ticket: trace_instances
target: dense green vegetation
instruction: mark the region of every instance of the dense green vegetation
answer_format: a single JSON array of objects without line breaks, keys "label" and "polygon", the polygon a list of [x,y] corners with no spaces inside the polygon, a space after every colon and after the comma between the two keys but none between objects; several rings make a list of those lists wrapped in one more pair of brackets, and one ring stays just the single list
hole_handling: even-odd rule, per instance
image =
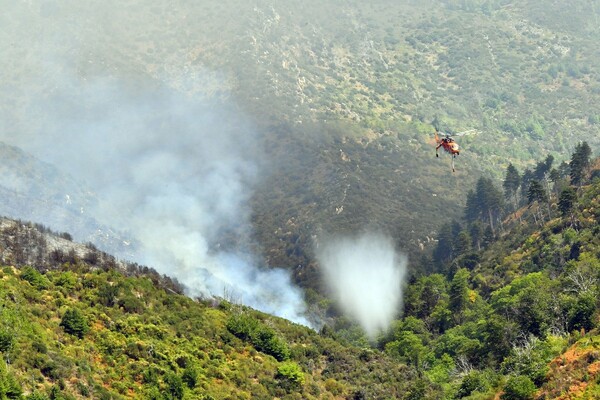
[{"label": "dense green vegetation", "polygon": [[[158,398],[267,398],[286,396],[293,398],[322,398],[351,391],[353,387],[361,387],[336,371],[336,356],[350,363],[359,363],[358,350],[342,349],[305,328],[286,324],[284,330],[287,339],[280,338],[280,323],[250,310],[233,311],[227,303],[215,304],[201,303],[157,289],[148,278],[127,278],[114,271],[91,271],[79,265],[73,287],[68,289],[60,283],[73,268],[65,266],[66,270],[45,273],[49,287],[42,289],[29,284],[18,270],[6,266],[2,273],[2,353],[8,365],[3,372],[8,383],[2,387],[8,398],[20,398],[14,386],[52,398],[55,391],[66,397],[122,398],[131,397]],[[262,329],[249,341],[238,339],[231,332],[239,334],[232,326],[240,314]],[[380,371],[383,375],[398,371],[398,378],[404,375],[387,361],[377,367],[383,356],[374,356],[371,367],[392,369],[388,372]],[[113,307],[107,307],[106,286],[115,287],[114,294],[118,300]],[[326,365],[330,371],[315,372]],[[331,360],[324,359],[325,352]]]},{"label": "dense green vegetation", "polygon": [[[17,251],[23,259],[37,259],[35,268],[25,265],[5,266],[0,269],[0,364],[0,398],[57,399],[91,398],[106,399],[137,398],[160,399],[213,399],[332,398],[366,396],[370,398],[399,397],[408,389],[413,370],[376,351],[341,344],[325,332],[321,335],[306,327],[293,324],[220,299],[191,299],[175,292],[180,288],[176,283],[144,267],[132,264],[125,267],[101,252],[91,256],[95,250],[83,246],[87,251],[85,258],[77,256],[78,245],[51,235],[39,226],[3,220],[1,237],[4,263]],[[51,242],[74,247],[66,262],[53,263],[57,256],[39,254],[41,238]]]},{"label": "dense green vegetation", "polygon": [[[593,343],[597,334],[600,267],[600,182],[597,177],[600,164],[590,162],[590,149],[586,142],[576,146],[569,165],[560,172],[553,165],[552,156],[538,163],[533,171],[524,171],[522,177],[513,166],[507,168],[503,193],[485,178],[480,178],[474,190],[469,192],[464,220],[446,225],[441,231],[432,262],[435,273],[413,278],[406,292],[404,317],[379,343],[380,348],[413,366],[444,388],[447,398],[490,398],[502,387],[502,399],[532,399],[537,391],[556,394],[559,386],[564,390],[574,390],[556,383],[549,363],[580,337],[585,337],[584,343]],[[597,354],[589,351],[580,357],[589,359],[584,368],[590,370],[579,395],[592,399],[597,392],[595,367],[587,367],[597,362]],[[528,194],[511,205],[517,189]],[[460,371],[461,380],[451,376],[450,371]]]},{"label": "dense green vegetation", "polygon": [[[526,185],[540,187],[545,196],[520,198],[516,205],[509,204],[515,192],[514,177],[526,175],[513,167],[507,168],[503,193],[484,177],[478,182],[465,209],[465,218],[449,225],[449,238],[441,236],[426,269],[432,273],[413,276],[405,290],[405,314],[375,341],[370,344],[352,322],[340,317],[319,332],[219,299],[191,299],[178,293],[179,284],[136,264],[124,266],[104,253],[71,242],[68,235],[54,236],[41,226],[5,220],[1,223],[2,260],[32,260],[30,265],[17,263],[0,269],[0,351],[4,360],[0,368],[0,392],[4,398],[54,399],[61,398],[145,398],[168,399],[201,398],[313,398],[490,399],[498,395],[503,399],[555,398],[561,393],[571,393],[574,398],[592,398],[600,392],[598,314],[600,282],[600,160],[591,161],[586,143],[579,144],[567,169],[557,175],[549,158],[538,163]],[[573,187],[572,175],[582,177]]]},{"label": "dense green vegetation", "polygon": [[[1,227],[0,324],[0,398],[58,399],[81,398],[219,399],[230,398],[337,398],[468,399],[594,398],[600,396],[599,314],[600,246],[600,165],[590,157],[600,142],[600,82],[598,5],[584,0],[568,2],[483,0],[328,2],[257,1],[250,4],[236,0],[191,4],[153,0],[127,2],[124,13],[98,13],[83,3],[12,6],[32,18],[3,18],[6,32],[21,32],[6,48],[0,86],[8,128],[17,132],[33,129],[17,116],[34,105],[30,98],[47,99],[55,88],[52,79],[23,72],[43,66],[44,73],[65,67],[40,62],[35,54],[51,52],[56,59],[77,52],[73,67],[76,82],[110,77],[133,92],[152,93],[157,86],[171,94],[233,100],[260,132],[266,173],[251,200],[254,233],[269,265],[294,268],[295,281],[303,285],[311,307],[320,308],[331,323],[317,332],[220,299],[189,299],[180,284],[146,267],[123,264],[90,246],[56,247],[59,238],[30,223],[3,221]],[[373,342],[369,342],[355,323],[341,316],[334,303],[325,298],[310,244],[324,232],[355,232],[369,226],[393,235],[399,248],[410,251],[411,277],[405,289],[403,314]],[[447,158],[435,159],[430,135],[434,124],[451,133],[474,128],[479,134],[460,138],[463,150],[452,175]],[[222,245],[239,246],[236,233],[227,232]],[[50,192],[62,201],[62,190]],[[22,69],[21,60],[35,60]]]}]

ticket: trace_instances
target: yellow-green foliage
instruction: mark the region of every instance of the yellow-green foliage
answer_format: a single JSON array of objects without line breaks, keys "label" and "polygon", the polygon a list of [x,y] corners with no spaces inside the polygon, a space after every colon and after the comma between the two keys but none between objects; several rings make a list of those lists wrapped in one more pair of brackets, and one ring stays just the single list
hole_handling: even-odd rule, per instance
[{"label": "yellow-green foliage", "polygon": [[[376,375],[369,375],[357,349],[341,346],[334,341],[320,336],[310,329],[248,309],[244,309],[219,300],[200,302],[161,289],[145,276],[127,277],[116,271],[93,270],[79,265],[77,270],[51,271],[43,274],[32,268],[17,270],[7,267],[0,269],[0,353],[11,361],[10,369],[0,373],[2,385],[41,396],[61,396],[69,398],[161,398],[166,394],[171,398],[237,398],[244,399],[284,397],[296,398],[316,398],[325,393],[336,395],[369,386],[369,380],[377,376],[394,384],[391,393],[398,393],[410,380],[404,372],[381,354],[373,358],[369,367]],[[375,386],[368,392],[377,397],[390,393],[390,389]],[[344,380],[343,391],[341,384],[331,385]]]},{"label": "yellow-green foliage", "polygon": [[303,385],[305,381],[304,374],[298,365],[298,364],[291,362],[284,362],[277,368],[277,372],[276,377],[282,380],[284,383],[293,387],[299,387]]}]

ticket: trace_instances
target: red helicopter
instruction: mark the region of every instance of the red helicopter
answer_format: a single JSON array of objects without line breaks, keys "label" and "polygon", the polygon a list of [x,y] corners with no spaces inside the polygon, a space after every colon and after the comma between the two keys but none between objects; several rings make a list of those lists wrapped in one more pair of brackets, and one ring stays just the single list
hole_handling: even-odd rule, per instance
[{"label": "red helicopter", "polygon": [[[438,150],[441,147],[452,156],[452,171],[455,172],[454,159],[460,154],[460,150],[459,146],[452,137],[448,134],[440,132],[436,129],[434,135],[435,133],[435,140],[437,144],[436,151],[436,157],[439,157]],[[466,130],[453,135],[457,137],[469,134],[473,134],[477,133],[476,129]],[[439,135],[443,135],[442,139]]]}]

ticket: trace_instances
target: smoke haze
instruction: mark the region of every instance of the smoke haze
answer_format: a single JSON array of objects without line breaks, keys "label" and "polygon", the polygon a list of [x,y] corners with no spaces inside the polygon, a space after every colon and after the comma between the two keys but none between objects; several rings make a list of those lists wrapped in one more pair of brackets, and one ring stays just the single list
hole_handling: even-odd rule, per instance
[{"label": "smoke haze", "polygon": [[91,213],[103,223],[128,232],[143,244],[144,252],[137,261],[154,267],[161,272],[177,278],[187,285],[192,295],[222,295],[228,293],[246,304],[306,324],[301,314],[304,309],[300,291],[292,286],[288,275],[284,272],[256,268],[259,262],[250,255],[219,251],[219,239],[224,232],[232,230],[247,237],[250,228],[248,203],[252,188],[260,172],[260,154],[254,142],[257,134],[234,106],[197,97],[183,96],[165,88],[127,93],[116,83],[101,80],[79,85],[62,76],[58,87],[65,88],[33,107],[36,116],[44,121],[43,129],[30,132],[13,141],[89,184],[94,189],[100,206]]},{"label": "smoke haze", "polygon": [[[303,299],[300,290],[294,287],[287,272],[260,268],[261,259],[236,245],[222,248],[220,241],[225,232],[230,238],[238,235],[240,244],[250,235],[250,211],[248,203],[254,185],[265,167],[257,143],[258,133],[232,100],[228,101],[199,92],[187,93],[177,90],[176,85],[140,74],[134,76],[100,67],[82,74],[82,53],[94,46],[84,35],[76,38],[65,37],[58,24],[48,24],[33,7],[20,3],[5,11],[14,18],[1,18],[7,25],[6,36],[0,38],[14,59],[16,79],[0,84],[0,93],[8,93],[16,99],[12,106],[0,111],[0,140],[20,147],[85,182],[94,190],[98,203],[96,209],[87,211],[104,224],[128,232],[144,246],[134,261],[146,264],[181,281],[188,287],[190,295],[227,295],[255,308],[305,324]],[[219,74],[198,66],[192,70],[184,69],[179,75],[196,85],[209,76],[212,83]],[[28,31],[17,25],[18,16],[33,24]],[[76,24],[79,19],[63,16],[67,24]],[[96,56],[89,63],[99,63]],[[63,49],[54,53],[48,49]]]},{"label": "smoke haze", "polygon": [[374,338],[378,332],[387,328],[398,312],[401,305],[402,295],[402,284],[406,271],[407,257],[396,252],[392,240],[380,234],[367,233],[356,237],[340,237],[331,239],[320,245],[317,251],[317,257],[323,269],[325,279],[330,289],[346,313],[357,320],[370,338]]}]

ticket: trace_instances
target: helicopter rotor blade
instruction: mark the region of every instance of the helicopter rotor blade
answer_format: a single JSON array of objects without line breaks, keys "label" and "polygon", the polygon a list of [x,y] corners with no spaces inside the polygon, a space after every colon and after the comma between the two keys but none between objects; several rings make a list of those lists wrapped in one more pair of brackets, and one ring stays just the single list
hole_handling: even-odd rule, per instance
[{"label": "helicopter rotor blade", "polygon": [[453,136],[458,137],[472,135],[478,134],[479,132],[479,130],[475,129],[469,129],[471,130],[467,130],[453,134]]}]

